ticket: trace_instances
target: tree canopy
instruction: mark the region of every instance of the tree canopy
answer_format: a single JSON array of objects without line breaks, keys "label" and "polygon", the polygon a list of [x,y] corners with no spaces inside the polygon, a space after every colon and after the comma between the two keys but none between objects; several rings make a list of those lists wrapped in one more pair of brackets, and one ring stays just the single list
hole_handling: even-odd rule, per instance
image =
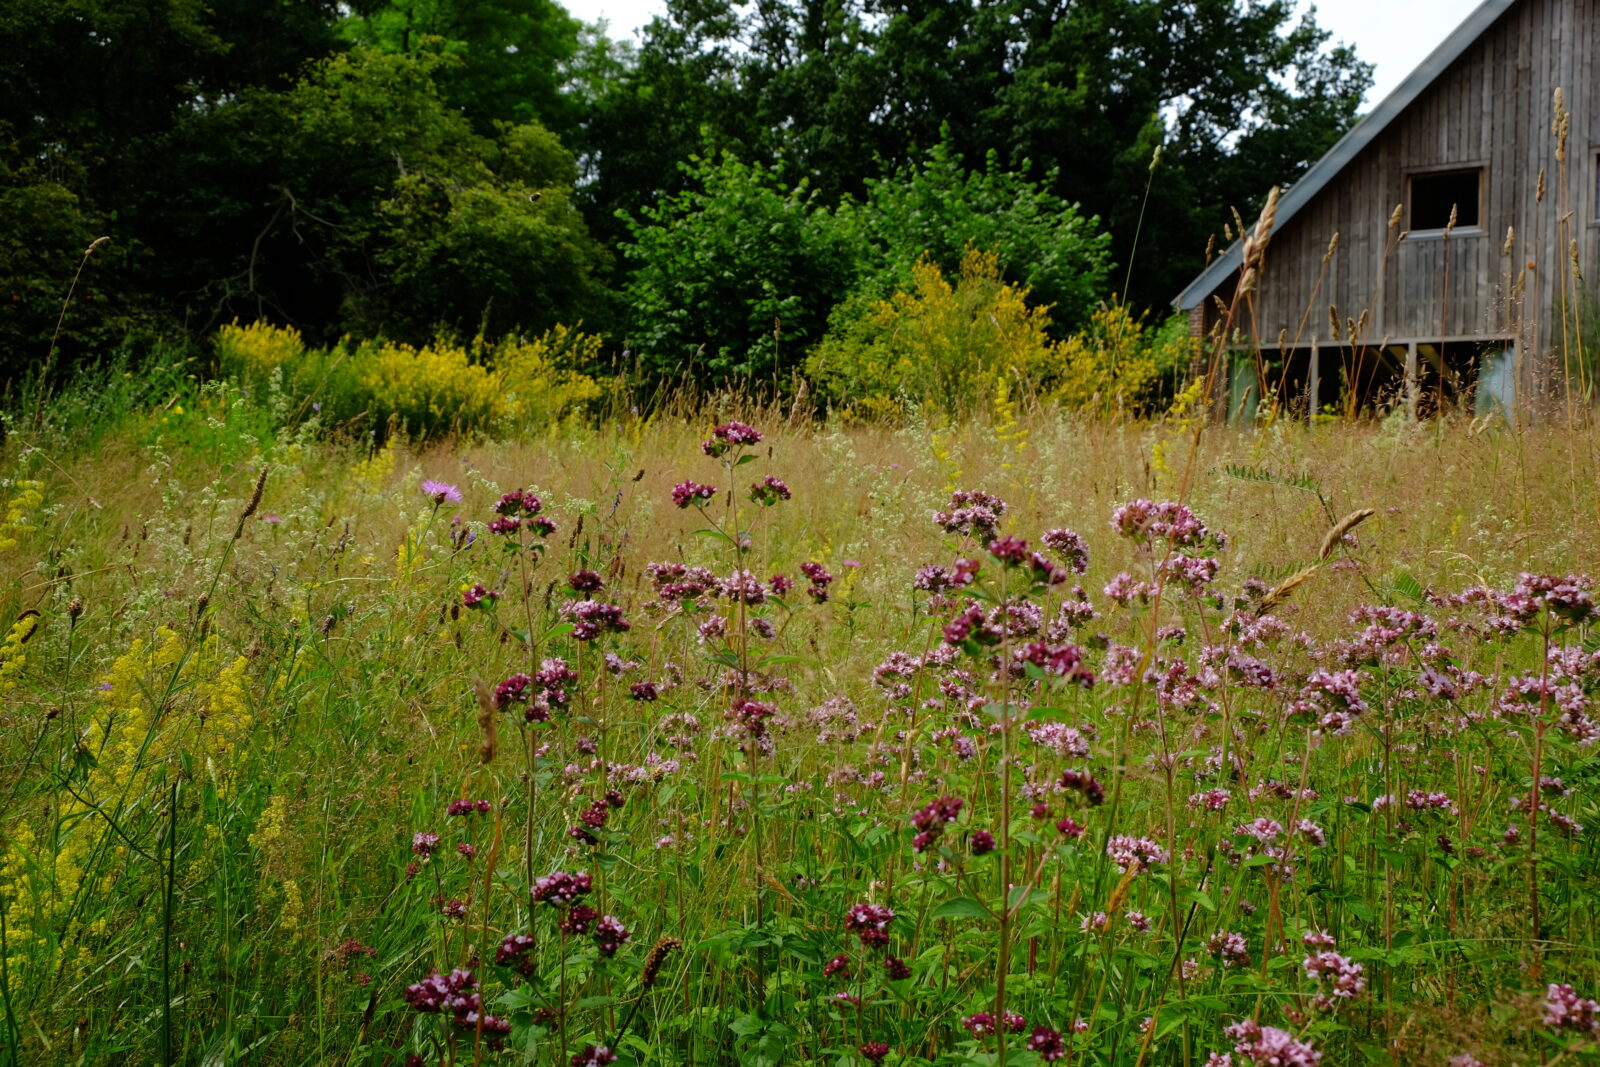
[{"label": "tree canopy", "polygon": [[[881,296],[925,255],[951,272],[970,243],[998,252],[1003,271],[1068,328],[1127,285],[1133,307],[1162,307],[1193,270],[1232,205],[1246,211],[1269,183],[1293,180],[1351,124],[1370,79],[1367,66],[1281,0],[671,0],[637,47],[612,41],[550,0],[312,0],[274,5],[234,0],[11,0],[0,9],[0,275],[12,313],[0,322],[0,378],[17,379],[44,357],[72,271],[95,236],[112,239],[86,266],[61,338],[67,362],[139,335],[197,336],[232,318],[271,318],[322,340],[349,331],[411,340],[437,329],[503,331],[582,321],[622,343],[657,344],[670,317],[683,329],[656,358],[666,374],[689,344],[753,375],[797,367],[843,300]],[[768,227],[763,258],[788,265],[759,279],[707,254],[683,259],[683,241],[702,231],[709,246],[758,222]],[[663,280],[693,259],[706,273]],[[709,302],[654,310],[653,300]]]}]

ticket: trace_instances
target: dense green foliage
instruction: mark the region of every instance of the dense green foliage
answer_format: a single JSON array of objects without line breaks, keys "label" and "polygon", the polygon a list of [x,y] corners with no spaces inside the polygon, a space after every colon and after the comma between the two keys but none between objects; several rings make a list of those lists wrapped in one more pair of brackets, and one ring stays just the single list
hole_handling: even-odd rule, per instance
[{"label": "dense green foliage", "polygon": [[[837,316],[905,286],[924,252],[951,273],[969,241],[1001,252],[1007,280],[1028,287],[1062,331],[1077,326],[1129,267],[1133,306],[1163,305],[1235,203],[1246,209],[1268,180],[1289,181],[1349,125],[1367,81],[1366,68],[1282,0],[905,2],[674,0],[636,46],[615,43],[550,0],[308,0],[291,4],[18,0],[0,7],[0,267],[0,381],[30,375],[49,348],[69,282],[91,240],[110,238],[85,264],[59,344],[62,368],[130,340],[199,338],[236,317],[288,324],[320,344],[349,332],[422,344],[440,328],[493,334],[583,324],[662,375],[693,366],[782,385]],[[649,233],[648,222],[710,241],[697,271],[666,278],[686,254]],[[726,150],[740,161],[743,178],[713,182],[692,157],[717,160]],[[685,208],[746,191],[752,195],[689,221]],[[769,250],[752,250],[750,226],[775,226]]]}]

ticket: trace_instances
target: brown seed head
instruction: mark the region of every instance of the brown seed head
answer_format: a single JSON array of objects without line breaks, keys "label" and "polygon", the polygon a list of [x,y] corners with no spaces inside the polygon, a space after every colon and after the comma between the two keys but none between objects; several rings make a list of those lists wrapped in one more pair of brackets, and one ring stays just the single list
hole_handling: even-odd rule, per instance
[{"label": "brown seed head", "polygon": [[1343,537],[1355,527],[1375,513],[1375,509],[1365,508],[1350,513],[1336,523],[1325,535],[1319,548],[1318,557],[1319,561],[1326,561]]},{"label": "brown seed head", "polygon": [[648,990],[657,979],[662,965],[670,953],[682,948],[682,941],[677,938],[664,936],[656,941],[646,958],[641,971],[641,987]]}]

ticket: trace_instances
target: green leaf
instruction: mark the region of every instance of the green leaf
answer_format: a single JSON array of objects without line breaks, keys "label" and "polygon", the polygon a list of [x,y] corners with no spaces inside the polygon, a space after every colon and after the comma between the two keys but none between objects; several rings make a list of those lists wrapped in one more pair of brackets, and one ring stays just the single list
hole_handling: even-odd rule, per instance
[{"label": "green leaf", "polygon": [[1423,588],[1416,578],[1407,572],[1401,572],[1394,581],[1394,587],[1396,592],[1418,604],[1425,603]]},{"label": "green leaf", "polygon": [[950,899],[936,907],[930,914],[930,918],[936,919],[947,918],[993,918],[991,911],[976,899],[962,896]]},{"label": "green leaf", "polygon": [[699,529],[692,532],[696,535],[707,537],[725,544],[731,545],[735,542],[727,535],[720,531],[712,529]]}]

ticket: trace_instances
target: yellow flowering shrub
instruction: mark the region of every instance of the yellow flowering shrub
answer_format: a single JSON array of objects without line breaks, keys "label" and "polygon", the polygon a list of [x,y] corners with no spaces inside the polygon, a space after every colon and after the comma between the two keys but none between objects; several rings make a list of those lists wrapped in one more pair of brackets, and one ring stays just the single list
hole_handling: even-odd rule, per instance
[{"label": "yellow flowering shrub", "polygon": [[26,654],[23,647],[38,627],[40,616],[36,611],[29,611],[18,618],[13,624],[0,648],[0,695],[11,692],[17,685],[18,676],[26,663]]},{"label": "yellow flowering shrub", "polygon": [[265,382],[275,370],[292,367],[306,352],[302,334],[291,327],[279,327],[260,321],[241,326],[236,318],[233,323],[223,326],[219,331],[216,342],[219,367],[225,375],[255,384]]},{"label": "yellow flowering shrub", "polygon": [[553,424],[578,411],[602,395],[602,387],[595,379],[576,370],[574,366],[593,365],[599,357],[602,341],[598,335],[586,334],[558,325],[532,341],[506,340],[489,351],[489,358],[504,388],[505,417],[518,427]]},{"label": "yellow flowering shrub", "polygon": [[345,341],[331,349],[306,348],[297,331],[258,323],[223,327],[216,341],[222,372],[257,388],[270,384],[288,399],[287,412],[293,418],[318,417],[335,429],[394,429],[412,436],[486,432],[557,423],[603,395],[599,382],[575,368],[598,360],[602,343],[598,336],[559,326],[534,339],[509,338],[492,344],[480,337],[465,345],[440,338],[420,348],[388,341]]},{"label": "yellow flowering shrub", "polygon": [[[9,949],[7,964],[14,978],[31,966],[54,967],[62,946],[84,931],[62,923],[87,910],[79,905],[80,895],[92,889],[104,893],[124,874],[127,849],[110,820],[127,818],[129,812],[159,810],[161,804],[150,799],[182,761],[208,777],[223,797],[237,785],[236,757],[255,722],[245,693],[245,658],[223,658],[213,637],[187,656],[181,636],[163,627],[152,646],[138,639],[112,665],[100,687],[99,707],[78,742],[82,751],[93,758],[84,779],[56,796],[57,817],[47,833],[23,821],[11,830],[9,843],[0,859],[0,900],[4,900]],[[85,874],[109,836],[114,842],[97,884],[85,886]]]},{"label": "yellow flowering shrub", "polygon": [[1099,306],[1085,328],[1073,334],[1059,346],[1059,363],[1049,395],[1064,406],[1103,415],[1141,415],[1159,412],[1163,395],[1175,373],[1184,370],[1192,355],[1192,343],[1181,320],[1175,319],[1153,329],[1142,316],[1136,318],[1125,305],[1115,302]]},{"label": "yellow flowering shrub", "polygon": [[379,427],[392,423],[412,436],[431,436],[444,433],[481,431],[490,428],[502,409],[500,388],[489,368],[474,362],[465,348],[440,342],[419,348],[387,342],[371,342],[358,345],[347,356],[345,378],[352,387],[345,402],[360,409]]},{"label": "yellow flowering shrub", "polygon": [[5,518],[0,524],[0,550],[9,550],[19,545],[20,535],[35,531],[34,514],[44,501],[43,482],[31,480],[21,480],[12,484],[12,494],[7,501]]},{"label": "yellow flowering shrub", "polygon": [[864,314],[827,335],[808,359],[807,370],[824,393],[848,416],[867,419],[897,419],[916,406],[962,415],[972,411],[994,396],[997,377],[1017,379],[1024,388],[1033,388],[1060,366],[1060,357],[1047,334],[1048,312],[1027,304],[1028,289],[1001,281],[998,253],[968,247],[954,285],[926,256],[913,267],[913,285],[869,306]]}]

